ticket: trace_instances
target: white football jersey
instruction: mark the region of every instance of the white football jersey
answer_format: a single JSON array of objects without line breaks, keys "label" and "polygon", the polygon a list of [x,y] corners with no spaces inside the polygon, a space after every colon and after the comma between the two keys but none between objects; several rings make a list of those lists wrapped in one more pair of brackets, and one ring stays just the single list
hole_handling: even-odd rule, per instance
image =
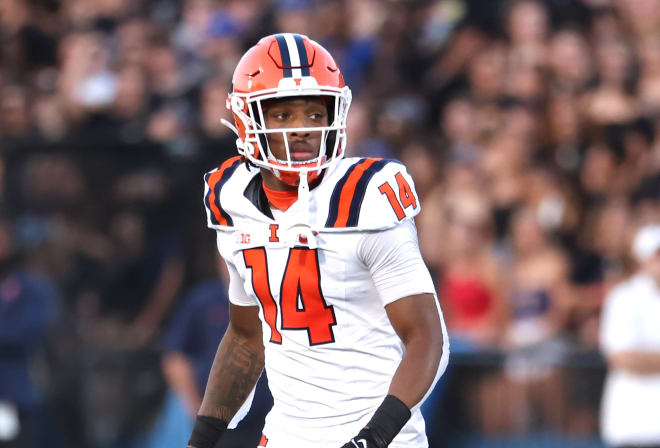
[{"label": "white football jersey", "polygon": [[[275,211],[273,219],[263,213],[243,193],[260,170],[248,167],[237,156],[206,175],[205,201],[209,227],[217,230],[218,248],[230,271],[229,298],[234,305],[260,307],[267,374],[274,402],[263,431],[270,448],[299,447],[338,448],[359,432],[386,396],[393,376],[403,356],[404,346],[391,325],[385,310],[386,305],[400,298],[423,293],[435,294],[434,284],[420,256],[413,218],[421,210],[413,182],[402,163],[390,160],[350,158],[342,160],[328,169],[319,185],[310,191],[308,202],[299,200],[284,212]],[[423,422],[418,403],[412,410],[412,416],[390,447],[428,447]],[[436,381],[446,367],[448,356],[448,338],[442,321],[444,341],[443,355]]]}]

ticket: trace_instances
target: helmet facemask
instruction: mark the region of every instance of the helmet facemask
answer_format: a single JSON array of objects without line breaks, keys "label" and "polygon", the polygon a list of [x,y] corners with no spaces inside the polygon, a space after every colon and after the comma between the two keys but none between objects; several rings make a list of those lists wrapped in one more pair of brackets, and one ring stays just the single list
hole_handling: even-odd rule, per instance
[{"label": "helmet facemask", "polygon": [[[294,186],[298,184],[301,174],[306,172],[309,183],[319,176],[321,172],[344,156],[346,143],[346,119],[351,100],[351,94],[348,88],[319,87],[313,77],[304,77],[297,85],[286,87],[281,85],[294,80],[290,78],[282,80],[278,88],[245,94],[235,93],[231,94],[228,100],[228,107],[232,110],[237,126],[245,129],[245,138],[241,138],[240,132],[237,142],[238,152],[255,165],[269,169],[281,180],[290,185]],[[281,128],[267,129],[263,102],[270,99],[287,99],[297,97],[327,97],[328,125],[324,126],[300,128]],[[290,136],[292,132],[321,132],[320,144],[315,157],[309,160],[299,161],[291,159]],[[274,157],[270,147],[268,134],[282,133],[286,154],[286,160]]]}]

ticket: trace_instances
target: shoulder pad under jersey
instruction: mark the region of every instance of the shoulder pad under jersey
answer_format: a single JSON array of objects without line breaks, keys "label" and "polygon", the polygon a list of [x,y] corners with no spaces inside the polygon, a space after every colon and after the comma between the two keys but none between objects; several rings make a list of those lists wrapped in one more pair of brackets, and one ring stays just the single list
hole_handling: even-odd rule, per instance
[{"label": "shoulder pad under jersey", "polygon": [[206,211],[208,227],[216,229],[228,229],[233,228],[234,224],[232,217],[225,209],[221,203],[220,199],[223,188],[235,172],[243,163],[241,156],[236,156],[227,160],[217,168],[209,172],[204,175],[204,203]]},{"label": "shoulder pad under jersey", "polygon": [[353,163],[336,183],[330,197],[328,214],[324,231],[369,230],[381,230],[393,227],[405,219],[412,218],[420,212],[420,203],[411,177],[402,163],[392,159],[363,158],[355,159]]}]

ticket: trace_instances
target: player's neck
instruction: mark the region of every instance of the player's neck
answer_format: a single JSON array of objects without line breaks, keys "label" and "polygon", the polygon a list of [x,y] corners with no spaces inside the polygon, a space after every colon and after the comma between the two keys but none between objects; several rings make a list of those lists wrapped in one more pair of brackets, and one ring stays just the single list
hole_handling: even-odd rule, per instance
[{"label": "player's neck", "polygon": [[293,186],[286,183],[276,177],[270,170],[266,169],[261,169],[261,174],[263,182],[264,187],[270,190],[275,191],[295,191],[297,194],[297,186]]},{"label": "player's neck", "polygon": [[[266,169],[261,169],[262,183],[262,187],[271,206],[279,210],[285,211],[298,199],[298,187],[286,183],[277,178],[272,172]],[[322,180],[324,172],[322,172],[321,175],[310,184],[310,190],[315,188]]]},{"label": "player's neck", "polygon": [[[289,184],[284,182],[276,177],[270,170],[263,168],[261,170],[261,176],[263,181],[263,185],[267,188],[271,190],[280,191],[297,191],[298,187]],[[324,169],[319,176],[311,182],[309,186],[310,190],[314,189],[315,187],[319,185],[323,178],[325,173]]]},{"label": "player's neck", "polygon": [[298,193],[297,189],[281,190],[277,190],[269,188],[264,181],[262,185],[267,198],[270,205],[276,209],[283,211],[286,211],[298,198]]}]

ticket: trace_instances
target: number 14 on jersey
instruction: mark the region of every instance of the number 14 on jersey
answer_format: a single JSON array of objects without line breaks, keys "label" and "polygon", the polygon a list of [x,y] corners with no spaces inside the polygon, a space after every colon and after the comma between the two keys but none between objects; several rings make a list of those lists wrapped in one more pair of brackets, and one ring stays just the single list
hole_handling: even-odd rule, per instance
[{"label": "number 14 on jersey", "polygon": [[399,189],[398,199],[390,184],[386,182],[379,186],[379,190],[381,194],[386,195],[399,221],[400,221],[405,217],[405,213],[404,209],[412,206],[414,210],[417,206],[417,202],[414,194],[410,186],[404,177],[401,172],[400,172],[395,175],[395,179]]},{"label": "number 14 on jersey", "polygon": [[327,304],[322,294],[320,280],[320,272],[317,249],[295,248],[290,249],[286,267],[281,284],[279,305],[272,296],[268,273],[268,267],[266,250],[262,247],[243,250],[243,254],[246,267],[252,271],[252,286],[255,293],[262,306],[264,318],[271,331],[270,343],[282,344],[282,335],[277,328],[276,322],[279,314],[282,330],[306,330],[310,345],[318,345],[334,342],[334,335],[332,327],[336,324],[333,306]]}]

